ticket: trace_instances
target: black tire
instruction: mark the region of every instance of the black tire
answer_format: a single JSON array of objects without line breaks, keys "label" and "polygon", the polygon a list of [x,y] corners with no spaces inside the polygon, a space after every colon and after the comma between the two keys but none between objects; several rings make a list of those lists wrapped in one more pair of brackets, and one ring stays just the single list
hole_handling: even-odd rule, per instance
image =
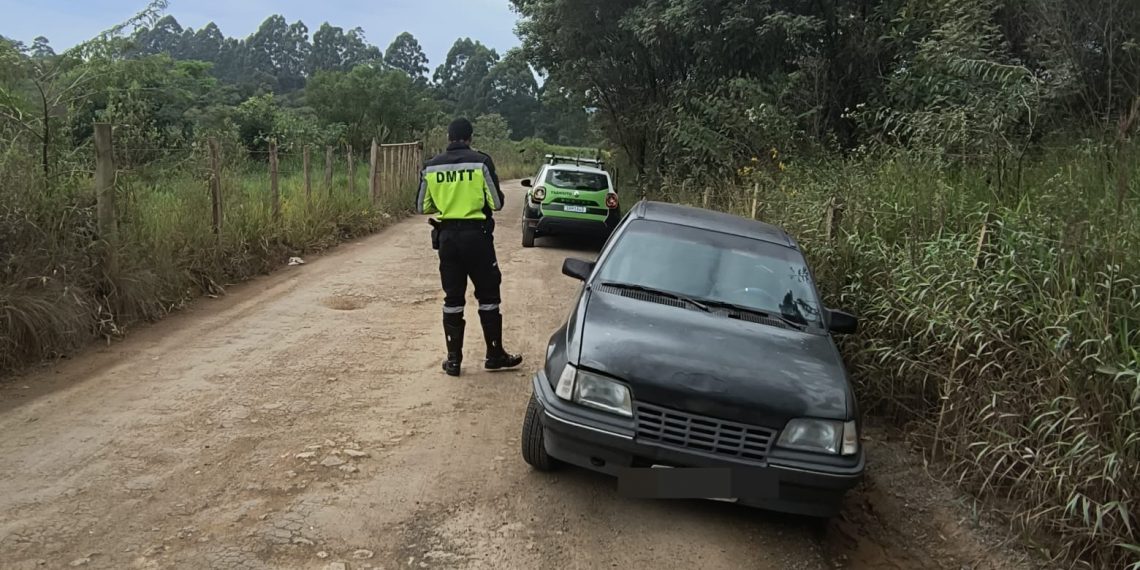
[{"label": "black tire", "polygon": [[557,461],[547,453],[545,448],[543,428],[541,419],[542,409],[532,394],[527,408],[522,428],[521,449],[524,460],[535,469],[539,471],[552,471],[557,465]]},{"label": "black tire", "polygon": [[535,229],[529,226],[524,219],[522,231],[522,246],[525,248],[530,248],[535,246]]}]

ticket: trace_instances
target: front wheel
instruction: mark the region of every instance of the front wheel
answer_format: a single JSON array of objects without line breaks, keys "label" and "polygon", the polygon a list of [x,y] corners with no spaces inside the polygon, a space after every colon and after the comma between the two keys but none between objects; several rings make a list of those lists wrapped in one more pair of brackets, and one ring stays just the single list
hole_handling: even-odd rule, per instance
[{"label": "front wheel", "polygon": [[531,227],[524,219],[522,231],[522,246],[525,248],[530,248],[535,246],[535,228]]},{"label": "front wheel", "polygon": [[521,442],[521,449],[524,460],[538,471],[552,471],[556,466],[556,460],[547,453],[545,448],[543,428],[541,418],[542,410],[533,394],[527,408],[523,424]]}]

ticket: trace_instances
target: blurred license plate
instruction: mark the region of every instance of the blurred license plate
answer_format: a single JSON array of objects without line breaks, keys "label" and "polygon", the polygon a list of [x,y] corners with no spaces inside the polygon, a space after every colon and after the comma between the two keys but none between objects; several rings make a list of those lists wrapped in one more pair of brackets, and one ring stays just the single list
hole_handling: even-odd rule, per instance
[{"label": "blurred license plate", "polygon": [[587,209],[585,206],[569,205],[564,206],[564,210],[568,212],[579,213],[587,213]]},{"label": "blurred license plate", "polygon": [[[733,503],[739,502],[737,498],[726,498],[706,497],[702,497],[708,500],[724,502]],[[669,465],[654,464],[650,466],[653,469],[674,469],[674,467]]]}]

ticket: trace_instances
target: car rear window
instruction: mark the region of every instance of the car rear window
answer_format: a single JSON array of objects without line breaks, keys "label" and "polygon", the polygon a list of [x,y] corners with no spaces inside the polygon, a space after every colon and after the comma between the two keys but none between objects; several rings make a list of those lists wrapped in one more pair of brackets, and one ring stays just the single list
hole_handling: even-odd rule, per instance
[{"label": "car rear window", "polygon": [[819,304],[810,272],[802,255],[796,249],[760,240],[668,223],[641,220],[632,222],[613,246],[597,273],[597,281],[640,285],[701,300],[726,302],[769,313],[781,314],[802,323],[819,326],[821,322]]},{"label": "car rear window", "polygon": [[606,176],[600,173],[571,171],[565,170],[551,169],[548,174],[545,183],[560,188],[577,190],[596,191],[608,189],[608,181]]}]

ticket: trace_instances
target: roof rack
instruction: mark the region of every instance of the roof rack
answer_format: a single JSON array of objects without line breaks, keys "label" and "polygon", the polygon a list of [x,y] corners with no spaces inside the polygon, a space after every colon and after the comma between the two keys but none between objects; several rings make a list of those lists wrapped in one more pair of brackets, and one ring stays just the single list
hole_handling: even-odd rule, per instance
[{"label": "roof rack", "polygon": [[599,168],[604,168],[604,161],[600,159],[596,159],[580,157],[574,157],[552,154],[546,154],[545,158],[548,164],[573,164],[580,167],[582,164],[593,165]]}]

